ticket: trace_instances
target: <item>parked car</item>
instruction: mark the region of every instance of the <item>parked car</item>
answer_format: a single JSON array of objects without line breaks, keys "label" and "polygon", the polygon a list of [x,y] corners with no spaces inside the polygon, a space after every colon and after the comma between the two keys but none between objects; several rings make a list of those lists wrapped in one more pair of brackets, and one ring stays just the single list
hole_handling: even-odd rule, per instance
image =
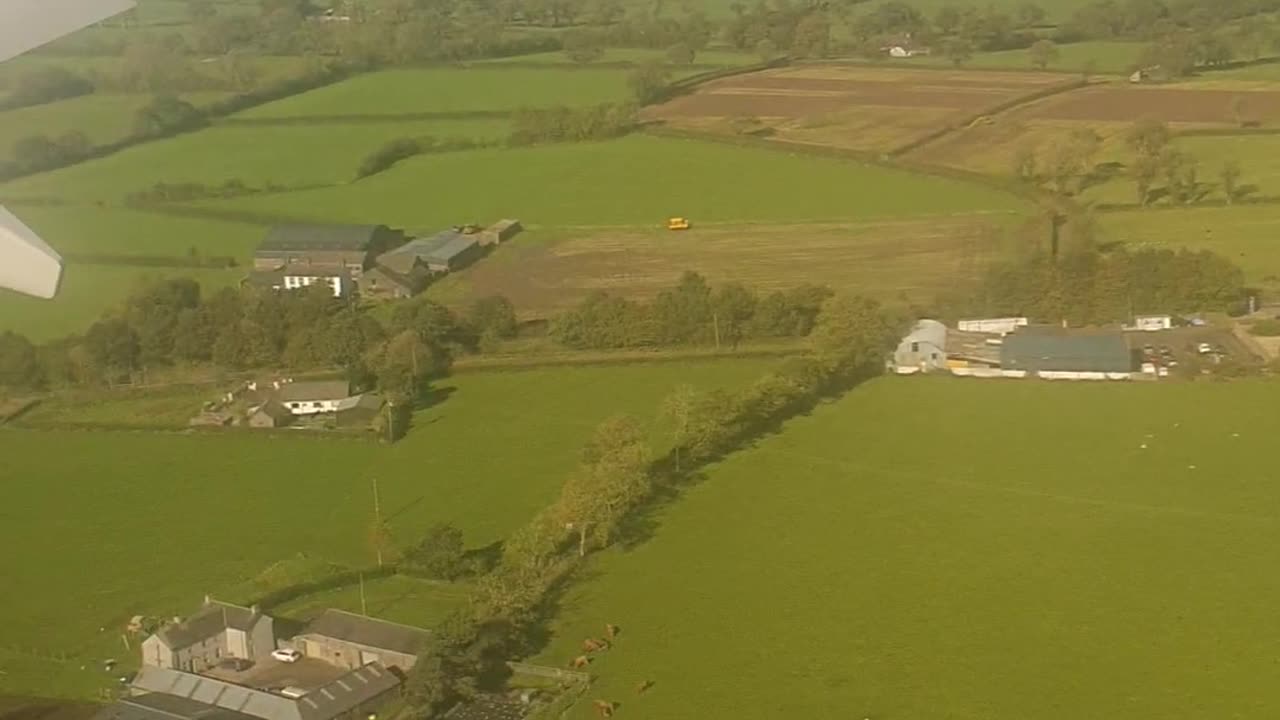
[{"label": "parked car", "polygon": [[286,663],[292,663],[297,661],[302,658],[302,653],[296,649],[288,648],[282,648],[272,651],[271,656],[275,660]]},{"label": "parked car", "polygon": [[1209,354],[1215,351],[1210,343],[1202,342],[1197,345],[1197,352],[1200,354]]}]

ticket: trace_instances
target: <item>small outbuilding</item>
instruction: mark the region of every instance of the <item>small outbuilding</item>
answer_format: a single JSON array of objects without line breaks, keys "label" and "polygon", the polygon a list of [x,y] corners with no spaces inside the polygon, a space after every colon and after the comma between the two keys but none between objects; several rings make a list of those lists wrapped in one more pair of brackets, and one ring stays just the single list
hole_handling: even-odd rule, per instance
[{"label": "small outbuilding", "polygon": [[1137,366],[1133,352],[1124,336],[1119,332],[1085,335],[1066,335],[1030,332],[1018,332],[1005,337],[1001,348],[1000,359],[1002,369],[1032,372],[1083,372],[1126,373],[1133,372]]},{"label": "small outbuilding", "polygon": [[947,363],[946,349],[947,337],[947,328],[943,323],[929,319],[922,319],[917,322],[910,333],[901,340],[893,356],[893,364],[896,371],[902,374],[917,372],[926,372],[945,368]]},{"label": "small outbuilding", "polygon": [[269,400],[250,411],[247,417],[248,424],[254,428],[275,428],[287,426],[292,422],[294,416],[290,410],[276,400]]},{"label": "small outbuilding", "polygon": [[523,230],[520,220],[512,219],[504,219],[495,223],[478,234],[480,245],[496,245],[509,240]]}]

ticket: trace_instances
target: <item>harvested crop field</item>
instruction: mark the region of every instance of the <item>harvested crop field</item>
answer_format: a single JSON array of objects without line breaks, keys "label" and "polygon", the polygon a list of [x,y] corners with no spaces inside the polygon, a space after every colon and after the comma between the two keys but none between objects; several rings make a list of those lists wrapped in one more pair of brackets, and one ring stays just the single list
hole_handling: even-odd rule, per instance
[{"label": "harvested crop field", "polygon": [[890,301],[932,299],[949,281],[974,274],[1001,249],[1002,228],[1015,221],[1010,217],[968,215],[920,221],[892,221],[849,224],[759,225],[700,226],[689,232],[675,233],[659,230],[609,229],[540,245],[512,243],[468,271],[445,279],[429,290],[437,299],[456,303],[491,294],[505,294],[528,318],[545,317],[575,304],[592,291],[601,290],[631,298],[647,298],[674,284],[684,271],[698,271],[714,283],[737,281],[762,292],[814,283],[855,290]]},{"label": "harvested crop field", "polygon": [[1217,89],[1199,89],[1192,87],[1161,87],[1108,84],[1090,87],[1045,99],[1013,113],[1023,118],[1061,120],[1116,122],[1130,122],[1149,117],[1175,124],[1235,125],[1237,121],[1232,107],[1238,97],[1242,101],[1242,114],[1264,123],[1280,118],[1280,91],[1273,90]]},{"label": "harvested crop field", "polygon": [[[726,78],[703,85],[690,95],[679,97],[652,111],[653,116],[676,126],[709,127],[728,118],[754,117],[766,120],[781,137],[869,150],[885,151],[958,119],[996,107],[1017,98],[1076,81],[1073,76],[1047,73],[1013,72],[981,72],[823,65],[784,68]],[[878,127],[893,131],[867,134],[860,130]],[[837,127],[851,132],[829,132]],[[816,137],[813,131],[826,129]]]}]

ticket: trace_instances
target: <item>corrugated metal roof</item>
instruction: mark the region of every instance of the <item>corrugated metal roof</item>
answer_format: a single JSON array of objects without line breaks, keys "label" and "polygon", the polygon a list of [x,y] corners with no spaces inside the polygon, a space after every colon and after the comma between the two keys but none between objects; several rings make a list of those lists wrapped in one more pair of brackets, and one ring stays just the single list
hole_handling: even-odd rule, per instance
[{"label": "corrugated metal roof", "polygon": [[[219,708],[244,714],[260,720],[330,720],[399,686],[400,678],[378,663],[371,663],[297,699],[208,677],[171,669],[145,666],[139,670],[132,683],[133,690],[148,693],[159,693],[186,699],[209,708]],[[184,715],[184,718],[199,719],[199,715]]]},{"label": "corrugated metal roof", "polygon": [[253,716],[199,702],[187,698],[160,693],[149,693],[141,696],[123,698],[94,715],[91,720],[259,720]]},{"label": "corrugated metal roof", "polygon": [[62,271],[61,257],[28,227],[5,208],[0,207],[0,287],[47,299],[54,297],[60,283]]},{"label": "corrugated metal roof", "polygon": [[280,225],[272,227],[258,249],[260,253],[291,251],[362,251],[369,247],[378,233],[389,230],[386,226],[376,225],[297,225]]},{"label": "corrugated metal roof", "polygon": [[333,381],[307,381],[284,384],[277,394],[276,399],[282,402],[339,400],[350,396],[350,384],[345,381],[337,380]]},{"label": "corrugated metal roof", "polygon": [[942,322],[929,319],[920,319],[915,325],[912,330],[902,341],[903,343],[920,342],[929,343],[943,350],[946,346],[947,328]]},{"label": "corrugated metal roof", "polygon": [[416,654],[430,637],[430,632],[424,629],[359,615],[335,609],[328,609],[309,625],[304,634],[336,639],[373,648],[389,650],[409,654]]},{"label": "corrugated metal roof", "polygon": [[458,235],[437,248],[427,253],[425,257],[429,260],[433,260],[446,263],[478,244],[478,240],[475,236],[463,235]]},{"label": "corrugated metal roof", "polygon": [[1118,333],[1087,335],[1058,335],[1033,332],[1025,333],[1021,331],[1005,336],[1000,352],[1001,366],[1005,369],[1036,371],[1093,372],[1131,372],[1133,368],[1132,352],[1124,336]]}]

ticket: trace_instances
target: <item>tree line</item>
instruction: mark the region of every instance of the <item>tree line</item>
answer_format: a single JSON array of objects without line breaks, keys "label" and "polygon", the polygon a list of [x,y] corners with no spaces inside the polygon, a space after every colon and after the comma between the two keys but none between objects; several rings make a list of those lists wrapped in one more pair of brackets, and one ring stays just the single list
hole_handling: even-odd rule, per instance
[{"label": "tree line", "polygon": [[1068,240],[1057,254],[1041,248],[1017,260],[995,264],[984,274],[976,289],[965,290],[968,297],[943,303],[951,316],[1021,315],[1045,323],[1066,322],[1074,326],[1101,325],[1126,321],[1136,314],[1151,313],[1237,312],[1243,307],[1247,294],[1242,270],[1227,259],[1208,251],[1174,250],[1147,248],[1132,250],[1121,248],[1101,250],[1090,241]]},{"label": "tree line", "polygon": [[[37,345],[15,332],[0,334],[0,387],[26,391],[55,387],[123,384],[141,380],[157,369],[179,365],[210,365],[231,370],[286,368],[297,370],[340,368],[356,384],[378,388],[408,402],[420,396],[431,378],[447,371],[454,356],[490,352],[519,331],[515,306],[502,296],[481,297],[460,313],[422,297],[398,304],[384,321],[351,299],[334,298],[326,285],[281,292],[268,288],[223,288],[208,294],[191,278],[174,278],[145,284],[82,333]],[[827,287],[807,285],[762,295],[736,282],[712,288],[701,275],[687,272],[676,285],[645,303],[595,293],[550,322],[550,337],[569,349],[605,349],[699,345],[733,347],[743,340],[810,336],[822,306],[834,293]]]},{"label": "tree line", "polygon": [[577,305],[552,320],[550,334],[559,343],[572,349],[613,349],[664,346],[697,345],[736,346],[741,340],[807,336],[812,331],[822,304],[834,293],[826,286],[806,285],[787,291],[775,291],[763,296],[741,283],[728,283],[714,289],[698,273],[686,272],[675,286],[661,292],[651,301],[634,301],[601,291],[590,294]]},{"label": "tree line", "polygon": [[[1238,161],[1228,159],[1212,171],[1218,182],[1216,186],[1207,181],[1197,157],[1174,144],[1175,136],[1166,122],[1145,118],[1133,124],[1122,135],[1123,145],[1130,153],[1126,162],[1096,162],[1104,146],[1104,138],[1091,128],[1077,128],[1043,148],[1033,143],[1017,147],[1013,160],[1013,174],[1023,182],[1045,188],[1063,197],[1079,195],[1089,187],[1122,176],[1134,183],[1136,204],[1144,207],[1162,200],[1174,205],[1189,205],[1209,199],[1216,188],[1225,204],[1233,204],[1255,191],[1256,187],[1242,183],[1243,171]],[[1244,100],[1237,97],[1223,113],[1229,112],[1243,128],[1252,124]]]},{"label": "tree line", "polygon": [[824,398],[882,370],[886,352],[896,341],[903,324],[873,301],[850,295],[828,296],[816,319],[809,350],[737,392],[702,392],[683,386],[661,402],[662,415],[675,449],[661,457],[653,458],[645,429],[633,418],[617,415],[600,424],[583,447],[577,469],[565,479],[557,499],[503,543],[500,558],[492,569],[474,581],[469,604],[437,628],[406,681],[406,700],[418,718],[439,717],[455,703],[499,683],[507,673],[504,661],[536,651],[535,631],[545,614],[548,597],[569,578],[585,557],[627,537],[630,521],[652,504],[659,492],[672,490],[705,463],[739,448]]}]

